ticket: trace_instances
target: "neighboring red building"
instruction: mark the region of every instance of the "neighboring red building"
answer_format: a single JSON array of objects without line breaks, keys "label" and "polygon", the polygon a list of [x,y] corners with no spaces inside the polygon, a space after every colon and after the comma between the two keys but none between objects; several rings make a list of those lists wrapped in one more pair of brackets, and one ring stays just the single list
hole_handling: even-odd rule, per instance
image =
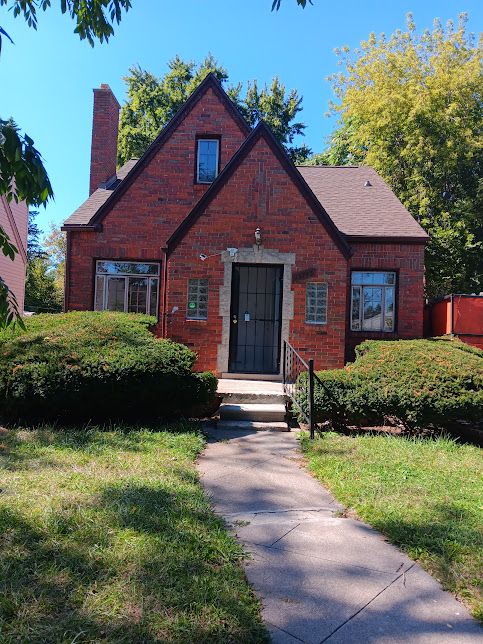
[{"label": "neighboring red building", "polygon": [[67,233],[66,309],[110,309],[152,313],[158,317],[158,333],[189,345],[198,353],[197,368],[223,373],[279,374],[282,341],[287,340],[305,357],[314,357],[316,368],[342,367],[356,345],[367,337],[389,339],[422,337],[423,328],[424,245],[429,238],[373,169],[366,167],[295,167],[265,123],[251,130],[215,78],[209,74],[139,160],[131,160],[115,173],[119,105],[107,84],[94,91],[90,197],[64,222]]},{"label": "neighboring red building", "polygon": [[436,336],[448,335],[455,336],[465,342],[483,350],[483,295],[455,294],[446,296],[430,305],[430,324],[429,335]]},{"label": "neighboring red building", "polygon": [[18,310],[22,313],[24,309],[25,283],[26,279],[27,255],[28,213],[28,208],[25,202],[15,203],[15,201],[8,202],[3,196],[0,196],[0,226],[7,234],[12,244],[16,247],[18,251],[13,261],[7,257],[0,251],[0,276],[5,282],[15,296],[17,302]]}]

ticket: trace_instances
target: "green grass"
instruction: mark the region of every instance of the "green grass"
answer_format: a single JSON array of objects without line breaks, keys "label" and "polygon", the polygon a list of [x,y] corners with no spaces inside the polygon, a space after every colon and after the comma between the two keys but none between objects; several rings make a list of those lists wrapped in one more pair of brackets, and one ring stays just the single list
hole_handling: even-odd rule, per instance
[{"label": "green grass", "polygon": [[460,444],[450,439],[426,440],[386,436],[362,435],[350,437],[329,433],[311,443],[304,434],[301,440],[312,474],[331,490],[339,501],[356,512],[360,518],[385,534],[391,542],[399,546],[466,604],[477,618],[483,619],[482,584],[483,542],[483,463],[479,447]]},{"label": "green grass", "polygon": [[212,512],[198,481],[194,463],[205,442],[197,428],[188,424],[157,432],[87,429],[83,431],[67,432],[50,430],[0,430],[0,641],[4,644],[15,642],[66,642],[78,644],[96,642],[265,642],[267,637],[259,615],[259,604],[246,581],[241,565],[243,552]]}]

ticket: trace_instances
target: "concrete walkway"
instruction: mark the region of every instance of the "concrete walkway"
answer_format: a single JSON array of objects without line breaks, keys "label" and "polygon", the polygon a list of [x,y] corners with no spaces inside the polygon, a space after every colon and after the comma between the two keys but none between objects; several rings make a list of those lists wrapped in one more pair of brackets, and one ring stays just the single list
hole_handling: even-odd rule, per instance
[{"label": "concrete walkway", "polygon": [[399,550],[388,544],[380,534],[362,522],[338,517],[341,507],[327,491],[300,466],[301,458],[294,433],[260,432],[224,432],[209,430],[209,443],[198,465],[204,487],[211,497],[215,510],[224,517],[251,556],[246,565],[246,576],[263,602],[262,615],[275,643],[373,643],[462,644],[483,642],[483,631],[462,605],[440,587],[436,581]]}]

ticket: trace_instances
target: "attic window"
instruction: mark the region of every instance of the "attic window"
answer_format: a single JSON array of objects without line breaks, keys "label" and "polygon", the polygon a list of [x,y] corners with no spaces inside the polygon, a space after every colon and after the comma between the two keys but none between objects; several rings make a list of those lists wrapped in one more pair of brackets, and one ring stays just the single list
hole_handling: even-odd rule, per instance
[{"label": "attic window", "polygon": [[196,179],[197,183],[212,183],[218,174],[219,166],[219,139],[211,138],[199,138],[197,141],[197,156]]}]

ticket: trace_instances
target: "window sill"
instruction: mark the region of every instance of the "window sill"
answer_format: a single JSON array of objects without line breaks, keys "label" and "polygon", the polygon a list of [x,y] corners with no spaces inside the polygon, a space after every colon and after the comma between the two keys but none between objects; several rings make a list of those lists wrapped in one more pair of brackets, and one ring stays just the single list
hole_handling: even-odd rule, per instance
[{"label": "window sill", "polygon": [[350,329],[349,333],[356,335],[369,335],[386,336],[397,335],[397,331],[390,331],[360,330],[356,330]]}]

